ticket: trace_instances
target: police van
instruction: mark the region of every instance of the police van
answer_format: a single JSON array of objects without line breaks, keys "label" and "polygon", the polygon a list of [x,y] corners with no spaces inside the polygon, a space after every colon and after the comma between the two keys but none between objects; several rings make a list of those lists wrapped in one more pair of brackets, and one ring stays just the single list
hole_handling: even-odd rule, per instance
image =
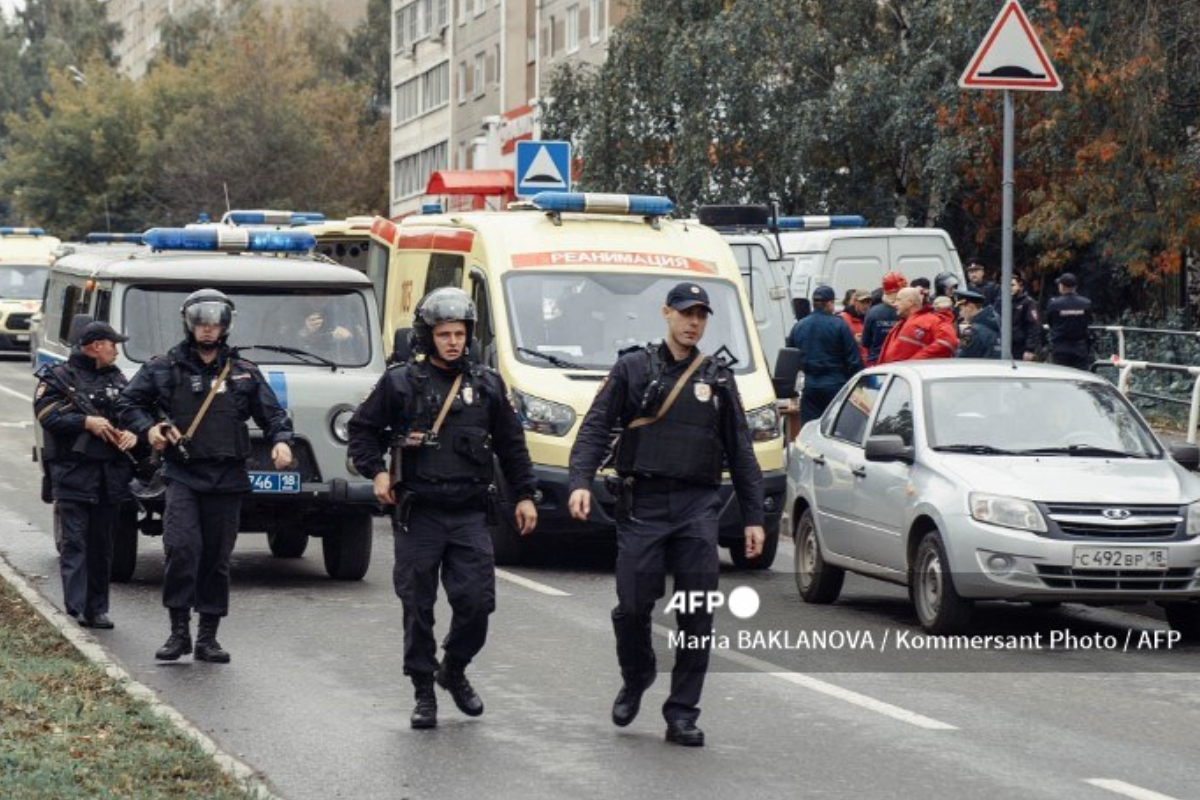
[{"label": "police van", "polygon": [[[373,513],[378,511],[371,481],[356,474],[347,459],[347,423],[356,406],[385,370],[376,301],[369,280],[359,272],[312,256],[313,236],[303,232],[209,225],[185,229],[153,229],[144,235],[145,245],[123,242],[70,245],[50,270],[35,356],[38,364],[65,362],[70,352],[72,332],[82,318],[104,321],[131,338],[120,346],[117,364],[129,378],[150,358],[165,353],[184,337],[179,307],[193,290],[209,287],[224,291],[237,306],[229,342],[260,367],[294,424],[294,466],[280,472],[271,465],[270,446],[257,431],[252,432],[251,491],[243,504],[241,530],[266,532],[272,553],[280,557],[300,557],[313,536],[321,539],[326,571],[333,579],[358,580],[365,574],[371,557]],[[146,490],[137,503],[123,510],[114,548],[113,579],[128,580],[136,566],[137,532],[161,533],[162,497]],[[36,426],[35,458],[41,460],[41,429]],[[50,501],[46,480],[42,499]]]},{"label": "police van", "polygon": [[[401,348],[416,304],[427,291],[444,286],[464,287],[477,306],[478,358],[501,373],[524,429],[541,493],[538,534],[580,534],[581,526],[568,515],[568,457],[579,427],[600,385],[622,349],[662,338],[666,327],[661,311],[670,287],[683,280],[704,286],[715,308],[700,349],[730,358],[765,481],[767,543],[762,556],[750,563],[743,554],[744,528],[728,479],[721,490],[720,540],[738,565],[765,568],[774,560],[785,480],[776,398],[739,271],[730,249],[715,231],[697,223],[668,219],[674,205],[667,198],[546,192],[504,211],[470,211],[409,216],[398,222],[377,218],[371,233],[388,255],[384,271],[384,330],[401,332],[396,341]],[[592,530],[612,532],[614,499],[600,478],[593,487]],[[495,530],[495,553],[500,564],[519,561],[523,544],[513,527],[501,524]],[[511,520],[510,497],[501,518]]]},{"label": "police van", "polygon": [[27,227],[0,227],[0,353],[26,353],[31,351],[30,333],[34,318],[40,310],[45,282],[49,267],[60,244],[60,239],[46,235],[44,229]]}]

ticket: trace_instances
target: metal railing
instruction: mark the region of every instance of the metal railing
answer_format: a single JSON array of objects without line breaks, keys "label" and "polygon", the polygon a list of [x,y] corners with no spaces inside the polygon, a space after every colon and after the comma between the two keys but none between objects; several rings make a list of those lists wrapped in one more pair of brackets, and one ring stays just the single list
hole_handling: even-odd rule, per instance
[{"label": "metal railing", "polygon": [[[1103,367],[1112,367],[1118,370],[1116,385],[1119,391],[1126,396],[1141,397],[1159,402],[1186,405],[1190,408],[1186,440],[1194,445],[1197,440],[1197,429],[1200,425],[1200,366],[1191,366],[1126,358],[1126,334],[1133,333],[1200,339],[1200,331],[1188,331],[1121,326],[1091,326],[1089,330],[1105,332],[1116,335],[1117,353],[1107,360],[1096,360],[1091,367],[1093,371]],[[1188,375],[1193,379],[1190,400],[1130,388],[1133,373],[1140,370],[1152,370]]]}]

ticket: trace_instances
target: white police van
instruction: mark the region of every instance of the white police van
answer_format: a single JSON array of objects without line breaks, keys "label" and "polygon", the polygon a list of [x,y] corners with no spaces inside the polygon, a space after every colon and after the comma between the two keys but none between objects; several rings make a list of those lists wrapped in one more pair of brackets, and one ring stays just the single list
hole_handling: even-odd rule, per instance
[{"label": "white police van", "polygon": [[[347,423],[356,405],[385,371],[376,300],[369,280],[358,271],[312,256],[313,236],[305,232],[204,225],[181,229],[155,229],[138,236],[145,244],[112,238],[67,246],[50,270],[42,316],[37,327],[35,359],[39,364],[65,361],[79,317],[104,321],[131,338],[119,346],[118,366],[130,377],[150,358],[165,353],[184,337],[179,309],[185,296],[208,286],[225,292],[237,307],[229,342],[259,366],[293,421],[295,466],[281,472],[272,468],[269,443],[253,430],[250,464],[252,492],[243,504],[241,530],[266,532],[271,552],[280,557],[300,557],[312,536],[321,538],[326,572],[335,579],[360,580],[370,564],[373,514],[378,512],[371,481],[356,474],[346,458]],[[162,497],[143,498],[123,511],[115,543],[113,579],[128,580],[136,566],[137,530],[152,536],[161,532]],[[35,460],[41,459],[41,428],[35,425]],[[310,331],[310,321],[319,317],[323,326]],[[48,481],[42,494],[49,502]]]}]

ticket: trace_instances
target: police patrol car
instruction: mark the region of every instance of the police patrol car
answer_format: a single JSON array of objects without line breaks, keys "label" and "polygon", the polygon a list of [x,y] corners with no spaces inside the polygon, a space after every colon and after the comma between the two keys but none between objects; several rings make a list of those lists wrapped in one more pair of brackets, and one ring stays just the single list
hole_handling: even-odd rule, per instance
[{"label": "police patrol car", "polygon": [[[131,338],[119,347],[118,365],[130,378],[146,360],[164,353],[183,338],[179,309],[184,298],[195,289],[210,287],[224,291],[237,307],[229,342],[259,366],[294,423],[296,467],[279,472],[271,466],[270,445],[255,431],[249,463],[253,491],[243,505],[241,530],[267,532],[270,550],[279,557],[300,557],[312,536],[321,538],[326,570],[335,579],[359,580],[365,573],[371,557],[372,515],[377,509],[371,482],[354,473],[346,458],[347,423],[356,405],[384,372],[384,357],[376,302],[369,280],[359,272],[312,256],[313,236],[305,232],[203,225],[181,229],[155,229],[144,234],[145,245],[122,241],[73,246],[51,268],[35,357],[39,363],[62,362],[69,354],[72,331],[81,316],[106,322]],[[160,534],[162,498],[149,496],[123,510],[114,548],[113,579],[128,580],[136,565],[137,533]],[[34,456],[41,458],[40,428],[33,426],[39,437]]]},{"label": "police patrol car", "polygon": [[49,266],[60,243],[59,239],[46,235],[44,229],[23,227],[0,227],[0,352],[15,352],[24,353],[30,351],[30,332],[34,317],[41,308],[43,291]]}]

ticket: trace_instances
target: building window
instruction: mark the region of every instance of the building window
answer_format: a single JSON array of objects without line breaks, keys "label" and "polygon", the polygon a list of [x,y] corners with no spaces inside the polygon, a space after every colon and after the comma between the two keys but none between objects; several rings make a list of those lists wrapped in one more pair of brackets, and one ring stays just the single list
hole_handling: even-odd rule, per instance
[{"label": "building window", "polygon": [[554,38],[556,23],[555,16],[549,16],[549,24],[543,35],[544,46],[545,48],[544,56],[552,56],[555,52],[555,43]]},{"label": "building window", "polygon": [[443,63],[425,72],[421,78],[422,88],[422,112],[427,112],[438,108],[447,104],[449,100],[449,61]]},{"label": "building window", "polygon": [[602,37],[604,29],[604,0],[590,0],[590,14],[589,12],[590,30],[589,35],[591,43],[596,43],[600,41]]},{"label": "building window", "polygon": [[398,9],[395,14],[393,20],[394,25],[393,30],[393,40],[396,45],[396,52],[400,53],[405,51],[407,43],[407,31],[405,23],[406,17],[404,9]]},{"label": "building window", "polygon": [[474,92],[476,98],[483,97],[486,91],[485,76],[485,63],[486,59],[484,53],[477,53],[474,58],[474,62],[472,78],[472,85]]},{"label": "building window", "polygon": [[462,103],[466,101],[468,89],[467,84],[467,65],[465,61],[461,61],[457,68],[457,102]]},{"label": "building window", "polygon": [[566,18],[565,48],[567,53],[574,53],[578,51],[579,45],[579,5],[573,5],[567,8]]},{"label": "building window", "polygon": [[531,65],[535,63],[537,58],[537,44],[536,37],[531,36],[527,37],[526,46],[526,64]]},{"label": "building window", "polygon": [[400,125],[418,116],[420,112],[420,86],[418,78],[413,78],[397,86],[395,92],[395,124]]},{"label": "building window", "polygon": [[478,17],[482,15],[486,12],[486,0],[474,0],[474,16]]},{"label": "building window", "polygon": [[397,159],[394,163],[394,199],[401,199],[423,193],[427,185],[432,172],[445,168],[448,151],[448,142],[442,142],[417,153]]},{"label": "building window", "polygon": [[449,6],[450,0],[436,0],[435,20],[434,25],[434,33],[440,36],[442,31],[448,27],[449,21]]},{"label": "building window", "polygon": [[495,85],[498,87],[501,83],[504,70],[501,60],[501,47],[499,43],[497,43],[494,48],[494,59],[496,67],[495,76]]},{"label": "building window", "polygon": [[457,4],[458,13],[457,17],[459,25],[465,25],[468,19],[468,8],[473,2],[473,0],[454,0]]}]

